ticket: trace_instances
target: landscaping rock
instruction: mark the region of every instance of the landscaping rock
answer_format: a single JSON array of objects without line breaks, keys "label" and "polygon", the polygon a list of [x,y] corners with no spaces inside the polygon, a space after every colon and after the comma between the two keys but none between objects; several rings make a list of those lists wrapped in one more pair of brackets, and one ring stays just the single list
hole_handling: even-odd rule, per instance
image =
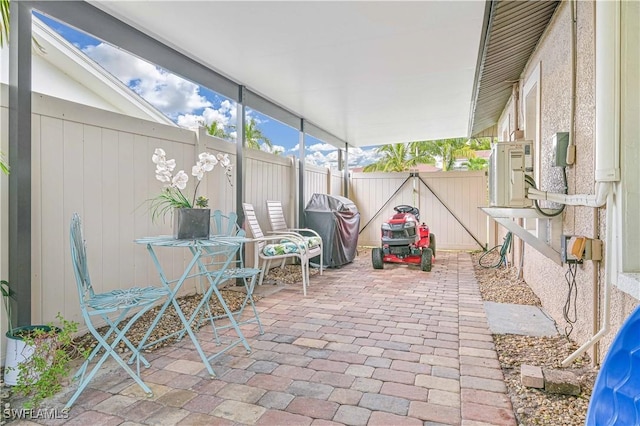
[{"label": "landscaping rock", "polygon": [[523,364],[521,366],[521,380],[523,385],[532,388],[544,389],[545,383],[543,372],[541,367]]},{"label": "landscaping rock", "polygon": [[544,387],[546,392],[557,394],[578,396],[581,392],[580,382],[578,377],[572,372],[563,370],[549,369],[543,369],[545,386]]}]

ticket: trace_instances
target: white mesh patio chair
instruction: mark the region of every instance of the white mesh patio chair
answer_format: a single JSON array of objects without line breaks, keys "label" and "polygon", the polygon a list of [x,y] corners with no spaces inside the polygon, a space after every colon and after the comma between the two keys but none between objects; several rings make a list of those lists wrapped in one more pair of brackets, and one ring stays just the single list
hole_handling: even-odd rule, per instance
[{"label": "white mesh patio chair", "polygon": [[294,234],[275,234],[265,235],[262,230],[258,221],[253,205],[248,203],[243,203],[243,208],[245,219],[253,238],[254,246],[254,258],[261,270],[258,286],[262,284],[265,274],[268,273],[272,261],[280,261],[288,259],[298,259],[300,262],[302,275],[303,295],[306,296],[306,291],[309,280],[309,259],[304,239],[299,236]]},{"label": "white mesh patio chair", "polygon": [[[78,213],[73,213],[70,229],[70,241],[72,262],[76,281],[82,315],[89,331],[97,341],[96,346],[74,376],[79,381],[77,389],[64,408],[70,408],[81,393],[86,387],[106,360],[111,357],[127,372],[149,397],[153,395],[152,391],[140,378],[140,361],[148,368],[149,363],[125,335],[132,325],[146,312],[150,309],[160,300],[168,296],[169,292],[165,288],[155,287],[133,287],[95,294],[91,281],[88,268],[85,241],[83,237],[81,221]],[[122,341],[137,359],[137,372],[133,371],[121,357],[119,353],[119,346]],[[89,365],[100,352],[102,354],[92,369],[88,371]],[[96,328],[95,320],[108,324],[104,328],[102,323],[98,323],[100,331]]]},{"label": "white mesh patio chair", "polygon": [[287,225],[281,201],[266,200],[266,203],[269,221],[271,228],[271,233],[280,234],[285,234],[292,233],[300,235],[304,240],[307,246],[309,259],[319,256],[319,269],[320,275],[322,275],[323,267],[323,241],[321,237],[316,231],[309,228],[289,228]]}]

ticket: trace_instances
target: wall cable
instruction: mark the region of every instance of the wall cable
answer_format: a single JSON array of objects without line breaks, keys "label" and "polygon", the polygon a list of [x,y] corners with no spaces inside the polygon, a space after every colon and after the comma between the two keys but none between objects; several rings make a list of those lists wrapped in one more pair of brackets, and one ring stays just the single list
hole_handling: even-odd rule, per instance
[{"label": "wall cable", "polygon": [[[533,200],[535,209],[542,215],[546,217],[553,217],[557,216],[563,212],[566,204],[562,204],[560,208],[554,211],[544,211],[539,205],[539,200],[535,199]],[[562,166],[562,172],[564,187],[564,193],[567,194],[567,187],[568,189],[567,183],[566,168]],[[533,189],[537,189],[535,181],[533,178],[525,174],[525,180],[528,185],[530,185]]]},{"label": "wall cable", "polygon": [[575,322],[577,321],[577,307],[576,303],[577,299],[577,289],[576,278],[578,262],[568,262],[568,269],[565,276],[568,286],[567,298],[563,310],[563,316],[567,324],[565,327],[565,334],[568,339],[573,330]]}]

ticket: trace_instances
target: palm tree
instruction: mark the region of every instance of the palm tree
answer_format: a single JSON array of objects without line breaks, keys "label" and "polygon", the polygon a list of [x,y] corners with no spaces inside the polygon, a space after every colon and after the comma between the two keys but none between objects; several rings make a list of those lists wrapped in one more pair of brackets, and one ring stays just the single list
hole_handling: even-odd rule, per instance
[{"label": "palm tree", "polygon": [[463,163],[463,165],[467,167],[468,170],[477,170],[475,171],[483,170],[487,168],[488,164],[487,160],[483,158],[469,158],[467,162]]},{"label": "palm tree", "polygon": [[208,134],[212,136],[224,139],[228,139],[229,135],[225,132],[224,127],[219,122],[213,121],[211,124],[207,125],[203,122],[201,122],[201,125],[206,129]]},{"label": "palm tree", "polygon": [[410,147],[411,151],[414,152],[419,162],[420,158],[429,158],[438,157],[442,159],[442,170],[447,171],[451,169],[457,157],[475,158],[475,151],[469,145],[467,139],[463,138],[451,138],[449,139],[411,142]]},{"label": "palm tree", "polygon": [[10,170],[8,163],[5,158],[4,153],[0,152],[0,171],[8,175]]},{"label": "palm tree", "polygon": [[263,141],[269,148],[273,147],[272,143],[269,138],[267,138],[257,126],[257,123],[254,118],[251,118],[248,123],[245,123],[244,131],[245,139],[248,148],[261,150],[260,141]]},{"label": "palm tree", "polygon": [[470,140],[469,145],[472,149],[476,151],[483,150],[490,150],[491,146],[492,138],[488,137],[483,137],[481,138],[474,138]]},{"label": "palm tree", "polygon": [[8,44],[9,36],[9,23],[10,11],[9,0],[0,0],[0,49],[5,45],[5,39]]},{"label": "palm tree", "polygon": [[377,162],[370,164],[364,167],[363,172],[370,172],[379,171],[386,172],[399,172],[406,171],[420,163],[433,163],[433,158],[429,159],[425,157],[421,157],[419,158],[413,155],[408,143],[400,143],[396,144],[383,145],[376,149],[376,152],[383,155]]},{"label": "palm tree", "polygon": [[[4,47],[4,43],[9,44],[10,20],[10,0],[0,0],[0,48]],[[40,45],[36,38],[32,36],[32,41],[34,46],[41,52],[46,53],[45,49]]]}]

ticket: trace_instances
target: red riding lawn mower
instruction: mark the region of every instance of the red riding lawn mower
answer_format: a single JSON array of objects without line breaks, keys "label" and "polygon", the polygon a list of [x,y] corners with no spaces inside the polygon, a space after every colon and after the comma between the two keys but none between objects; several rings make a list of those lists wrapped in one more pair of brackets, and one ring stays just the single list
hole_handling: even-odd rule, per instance
[{"label": "red riding lawn mower", "polygon": [[408,205],[399,205],[393,208],[397,212],[386,222],[381,225],[381,237],[382,247],[375,247],[372,251],[372,263],[374,269],[383,269],[384,263],[402,263],[420,265],[422,271],[431,272],[432,263],[436,253],[436,243],[435,236],[424,222],[419,225],[419,209]]}]

